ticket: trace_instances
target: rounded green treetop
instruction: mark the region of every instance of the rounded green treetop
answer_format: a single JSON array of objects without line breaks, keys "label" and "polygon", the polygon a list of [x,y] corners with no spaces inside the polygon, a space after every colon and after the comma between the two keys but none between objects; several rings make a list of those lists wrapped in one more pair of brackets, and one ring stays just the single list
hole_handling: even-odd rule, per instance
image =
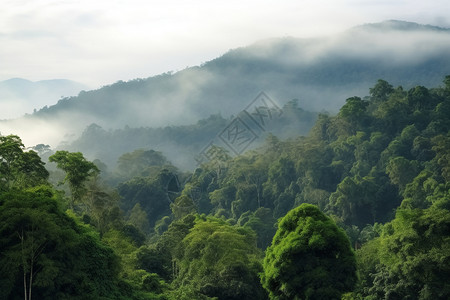
[{"label": "rounded green treetop", "polygon": [[356,269],[356,260],[348,238],[342,229],[337,227],[334,221],[321,212],[316,206],[309,204],[304,204],[290,211],[280,220],[276,234],[273,239],[272,244],[267,250],[263,265],[264,269],[261,280],[264,288],[268,290],[271,299],[341,299],[341,295],[352,290],[357,280]]}]

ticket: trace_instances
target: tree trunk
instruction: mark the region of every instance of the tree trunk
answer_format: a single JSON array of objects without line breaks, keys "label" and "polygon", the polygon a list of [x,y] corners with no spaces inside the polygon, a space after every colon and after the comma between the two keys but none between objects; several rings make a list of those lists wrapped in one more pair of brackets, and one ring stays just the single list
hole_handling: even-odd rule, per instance
[{"label": "tree trunk", "polygon": [[33,264],[34,262],[32,258],[31,263],[30,270],[29,285],[29,289],[28,298],[29,296],[28,300],[31,300],[32,298],[32,288],[33,272]]},{"label": "tree trunk", "polygon": [[22,262],[23,272],[23,277],[24,295],[24,299],[27,300],[27,282],[26,273],[27,275],[26,268],[26,263],[24,247],[24,235],[23,228],[21,233],[22,234],[18,233],[19,238],[21,241]]},{"label": "tree trunk", "polygon": [[27,300],[27,283],[26,276],[25,265],[23,268],[23,273],[24,289],[24,299]]}]

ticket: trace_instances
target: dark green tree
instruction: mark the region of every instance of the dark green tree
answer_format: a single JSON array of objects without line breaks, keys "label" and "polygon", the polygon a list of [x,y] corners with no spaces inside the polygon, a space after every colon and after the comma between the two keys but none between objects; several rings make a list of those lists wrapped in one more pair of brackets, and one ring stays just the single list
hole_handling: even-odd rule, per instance
[{"label": "dark green tree", "polygon": [[358,176],[353,177],[346,177],[338,186],[336,191],[330,195],[329,202],[327,209],[342,220],[348,225],[353,224],[360,226],[373,223],[377,220],[377,212],[378,192],[380,188],[375,181],[375,178],[367,176],[362,178]]},{"label": "dark green tree", "polygon": [[394,91],[393,86],[388,83],[387,81],[380,79],[379,79],[374,87],[369,89],[370,94],[371,96],[371,100],[377,102],[387,101],[388,98],[390,94]]},{"label": "dark green tree", "polygon": [[353,126],[359,126],[365,123],[367,116],[366,111],[369,104],[366,100],[363,100],[359,97],[352,97],[347,99],[345,103],[340,110],[339,115]]},{"label": "dark green tree", "polygon": [[386,167],[386,172],[389,176],[391,182],[399,187],[400,192],[403,192],[407,184],[413,180],[419,172],[419,166],[417,161],[410,161],[401,156],[397,156],[392,158],[389,162]]},{"label": "dark green tree", "polygon": [[354,287],[357,279],[355,257],[348,238],[342,229],[338,228],[334,221],[322,213],[316,206],[309,204],[304,204],[288,212],[286,216],[281,219],[271,245],[267,250],[263,265],[264,271],[261,278],[262,285],[270,294],[270,299],[340,299],[343,293],[351,291]]},{"label": "dark green tree", "polygon": [[252,213],[248,210],[247,214],[243,214],[239,220],[242,226],[246,228],[250,228],[256,232],[257,236],[257,246],[261,249],[265,250],[269,246],[276,231],[275,224],[276,224],[276,220],[273,216],[271,209],[261,207]]},{"label": "dark green tree", "polygon": [[168,191],[166,188],[167,180],[162,180],[161,176],[156,176],[152,177],[136,177],[126,182],[119,184],[117,188],[119,193],[122,198],[120,206],[127,214],[139,203],[141,208],[147,215],[149,225],[149,229],[154,227],[156,221],[162,217],[170,214],[170,206],[171,200],[169,197]]},{"label": "dark green tree", "polygon": [[149,176],[151,177],[156,175],[163,168],[170,168],[173,172],[176,168],[172,166],[165,156],[159,151],[151,150],[138,149],[130,153],[126,153],[119,157],[117,164],[117,169],[120,175],[126,179],[130,179],[137,176]]},{"label": "dark green tree", "polygon": [[0,287],[2,299],[99,299],[103,297],[111,299],[121,298],[118,288],[119,281],[117,277],[119,264],[116,256],[111,249],[102,244],[94,232],[80,225],[61,210],[53,190],[46,186],[42,186],[22,191],[6,192],[0,195]]},{"label": "dark green tree", "polygon": [[168,281],[172,280],[177,276],[179,268],[177,258],[183,250],[182,245],[182,241],[189,232],[195,223],[195,215],[188,215],[179,220],[175,220],[169,225],[167,230],[163,232],[157,241],[153,244],[149,246],[143,246],[136,252],[137,262],[137,267],[146,271],[159,274],[158,275],[162,278]]},{"label": "dark green tree", "polygon": [[26,151],[20,137],[13,135],[6,136],[0,136],[0,191],[15,187],[18,188],[27,188],[35,185],[46,184],[49,174],[39,156],[35,151]]}]

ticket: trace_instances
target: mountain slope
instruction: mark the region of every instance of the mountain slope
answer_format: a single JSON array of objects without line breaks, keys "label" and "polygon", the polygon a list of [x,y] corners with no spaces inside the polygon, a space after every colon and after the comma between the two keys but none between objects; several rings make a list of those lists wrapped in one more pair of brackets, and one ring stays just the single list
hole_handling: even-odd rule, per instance
[{"label": "mountain slope", "polygon": [[26,132],[38,122],[39,130],[59,142],[64,134],[77,135],[88,125],[94,122],[106,129],[120,128],[126,125],[131,127],[177,125],[191,124],[212,114],[220,113],[225,116],[236,114],[247,106],[260,91],[264,91],[281,105],[294,98],[298,98],[300,107],[310,110],[335,112],[344,103],[346,98],[356,95],[365,95],[378,78],[382,78],[394,85],[403,85],[406,89],[417,85],[438,86],[446,74],[450,73],[450,30],[399,21],[388,21],[382,23],[365,25],[353,28],[337,36],[312,39],[282,38],[262,41],[249,46],[233,50],[201,66],[189,68],[174,74],[168,73],[145,79],[138,79],[127,82],[118,82],[95,91],[83,92],[76,97],[62,99],[56,105],[41,110],[29,117],[0,124],[0,132],[5,132],[13,128],[27,140]]},{"label": "mountain slope", "polygon": [[34,82],[20,78],[13,78],[5,81],[0,81],[0,107],[7,107],[8,111],[4,110],[0,110],[0,119],[14,118],[22,116],[26,113],[32,113],[34,109],[39,109],[47,105],[56,104],[58,100],[64,97],[77,95],[82,90],[87,89],[87,87],[80,83],[63,79],[45,80]]}]

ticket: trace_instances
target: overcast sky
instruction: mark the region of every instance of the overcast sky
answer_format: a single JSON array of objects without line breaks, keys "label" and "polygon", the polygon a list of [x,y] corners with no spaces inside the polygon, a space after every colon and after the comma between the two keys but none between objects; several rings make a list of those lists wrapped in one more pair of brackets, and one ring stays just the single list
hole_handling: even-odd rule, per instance
[{"label": "overcast sky", "polygon": [[67,0],[63,1],[39,0],[0,0],[0,80],[19,77],[35,81],[39,80],[62,78],[74,80],[95,88],[121,80],[147,77],[169,71],[176,71],[205,62],[223,54],[230,49],[250,44],[261,39],[286,36],[307,37],[337,33],[356,25],[394,19],[450,27],[450,0],[383,0],[379,1],[365,0],[336,0],[256,1],[230,0],[226,1],[204,0],[162,0],[158,1],[138,0]]}]

